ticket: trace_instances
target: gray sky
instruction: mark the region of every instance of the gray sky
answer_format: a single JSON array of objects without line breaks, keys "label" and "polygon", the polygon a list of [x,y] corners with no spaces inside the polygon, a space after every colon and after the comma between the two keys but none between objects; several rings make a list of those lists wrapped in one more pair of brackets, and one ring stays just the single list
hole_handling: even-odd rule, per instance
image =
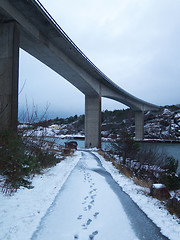
[{"label": "gray sky", "polygon": [[[162,105],[178,104],[180,101],[179,95],[180,89],[180,14],[180,0],[88,0],[41,0],[41,2],[53,17],[68,35],[93,63],[112,80],[125,90],[137,97],[155,104]],[[25,52],[20,51],[20,90],[25,81],[25,86],[20,96],[20,113],[27,98],[30,107],[33,101],[37,105],[39,110],[45,107],[50,102],[49,115],[54,114],[54,116],[67,116],[84,113],[84,95],[64,79]],[[112,110],[121,108],[126,106],[112,100],[103,99],[102,104],[102,109]]]}]

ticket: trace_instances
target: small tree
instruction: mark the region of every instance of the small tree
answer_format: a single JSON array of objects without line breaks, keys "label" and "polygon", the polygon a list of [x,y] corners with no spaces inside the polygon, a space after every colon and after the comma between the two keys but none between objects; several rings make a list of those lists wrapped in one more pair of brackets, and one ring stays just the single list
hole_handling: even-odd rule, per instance
[{"label": "small tree", "polygon": [[122,127],[119,132],[120,137],[114,142],[113,141],[112,146],[116,154],[123,157],[123,164],[126,164],[126,159],[129,158],[134,158],[139,150],[139,145],[128,132],[126,127],[123,124]]}]

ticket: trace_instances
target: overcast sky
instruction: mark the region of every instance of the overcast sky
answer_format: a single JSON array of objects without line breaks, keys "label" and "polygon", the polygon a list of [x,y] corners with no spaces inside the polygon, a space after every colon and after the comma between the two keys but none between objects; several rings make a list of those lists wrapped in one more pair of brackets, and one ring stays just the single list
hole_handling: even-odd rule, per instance
[{"label": "overcast sky", "polygon": [[[62,28],[74,42],[98,68],[102,71],[112,80],[122,88],[132,94],[146,101],[159,105],[180,104],[180,99],[179,95],[180,89],[180,5],[180,0],[72,0],[41,0],[41,2]],[[50,104],[49,111],[49,115],[63,117],[77,114],[79,115],[84,113],[84,95],[64,79],[47,67],[23,51],[20,51],[20,89],[25,85],[20,96],[20,112],[24,105],[26,97],[30,106],[34,100],[35,105],[40,109],[45,108],[48,102]],[[112,100],[102,100],[102,109],[106,109],[110,110],[119,109],[126,106]]]}]

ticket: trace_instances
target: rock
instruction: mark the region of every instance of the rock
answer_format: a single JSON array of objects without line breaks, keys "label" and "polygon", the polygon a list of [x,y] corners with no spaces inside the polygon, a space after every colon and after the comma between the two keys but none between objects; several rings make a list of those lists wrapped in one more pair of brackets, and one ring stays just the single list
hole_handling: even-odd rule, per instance
[{"label": "rock", "polygon": [[167,203],[167,205],[170,209],[172,213],[176,213],[180,218],[180,200],[178,197],[177,199],[175,195],[174,197],[169,199]]},{"label": "rock", "polygon": [[150,194],[151,196],[156,198],[160,200],[166,200],[170,198],[171,196],[168,190],[164,184],[152,184],[151,188],[150,189]]}]

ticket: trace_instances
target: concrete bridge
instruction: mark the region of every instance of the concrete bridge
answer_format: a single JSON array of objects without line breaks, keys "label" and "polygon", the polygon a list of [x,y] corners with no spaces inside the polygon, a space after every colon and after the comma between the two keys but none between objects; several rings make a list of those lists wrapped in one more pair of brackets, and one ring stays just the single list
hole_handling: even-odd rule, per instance
[{"label": "concrete bridge", "polygon": [[38,0],[0,0],[0,131],[7,127],[16,129],[18,116],[18,82],[19,60],[19,48],[21,48],[39,60],[59,74],[71,83],[85,95],[85,131],[86,139],[85,143],[86,147],[101,147],[101,97],[113,99],[127,105],[135,111],[135,125],[136,139],[143,139],[144,125],[144,111],[157,109],[159,107],[139,99],[128,93],[118,86],[100,71],[83,53],[66,34],[55,21],[41,4]]}]

